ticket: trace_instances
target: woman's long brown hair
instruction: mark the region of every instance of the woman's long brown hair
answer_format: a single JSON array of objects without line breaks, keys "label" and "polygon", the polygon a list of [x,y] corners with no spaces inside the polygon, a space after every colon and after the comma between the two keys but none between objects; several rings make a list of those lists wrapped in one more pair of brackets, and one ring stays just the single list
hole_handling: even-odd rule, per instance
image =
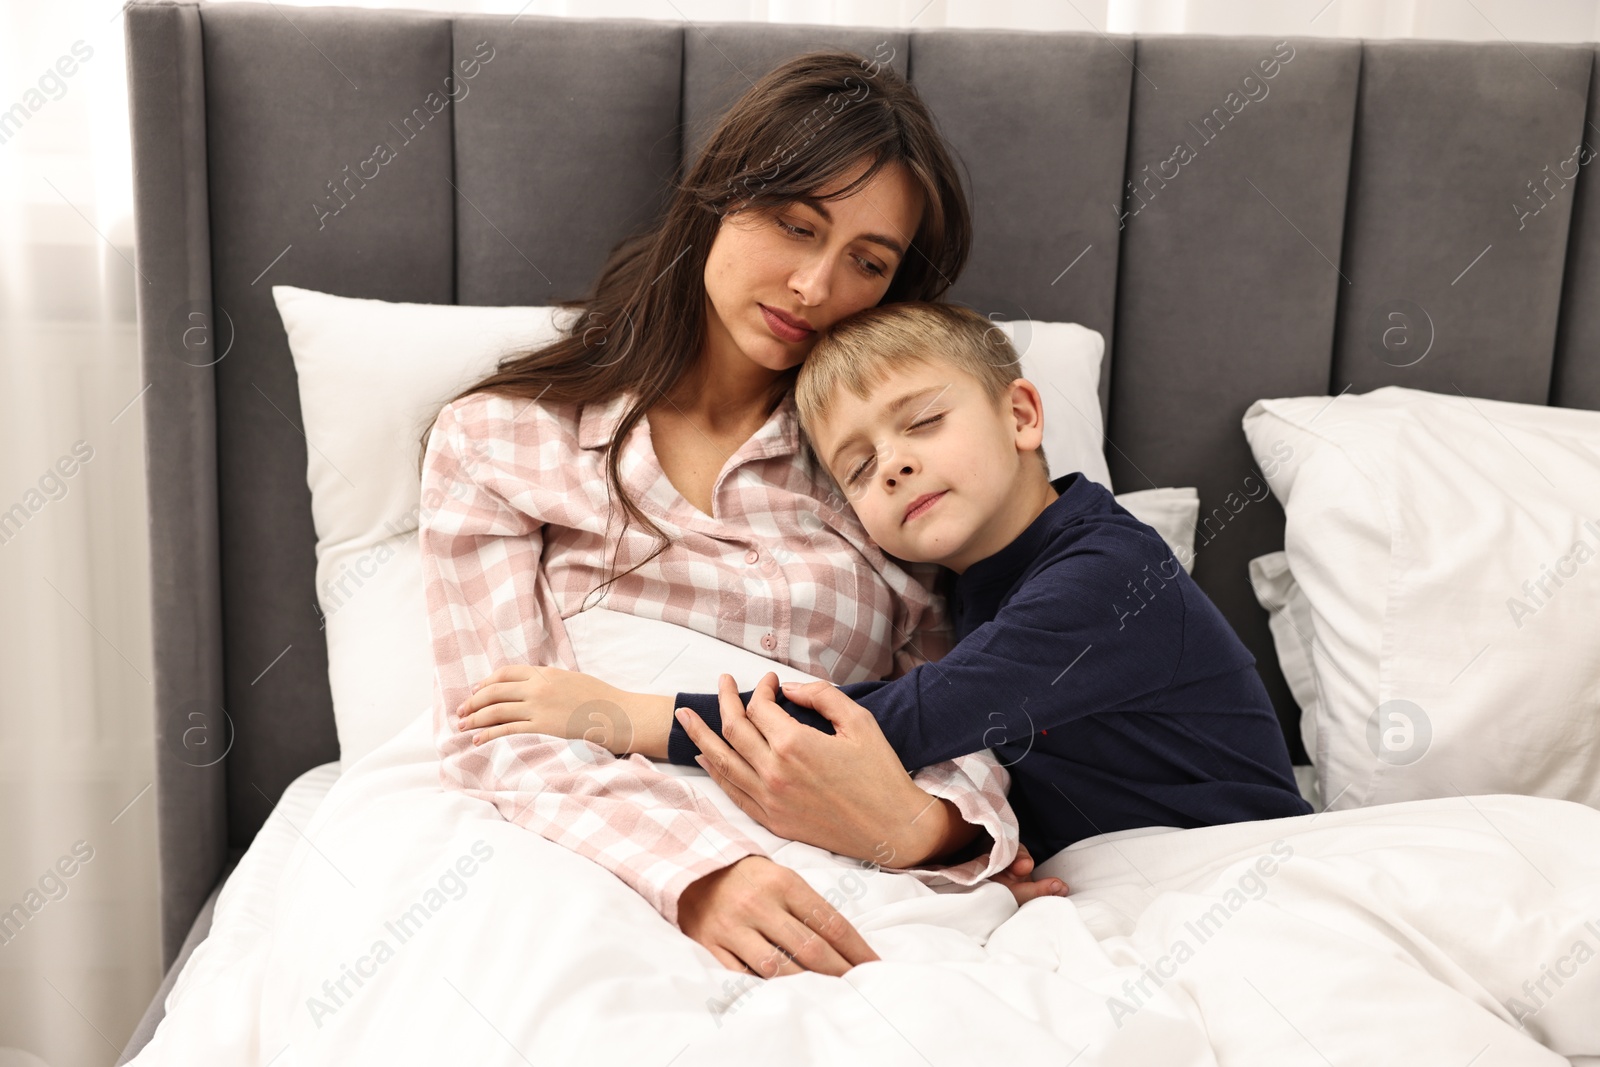
[{"label": "woman's long brown hair", "polygon": [[[739,209],[774,210],[843,180],[867,158],[869,169],[827,199],[847,197],[888,165],[900,163],[923,192],[924,212],[909,248],[880,303],[938,299],[961,273],[970,248],[970,214],[964,186],[930,111],[913,88],[881,58],[830,50],[795,56],[759,80],[721,118],[686,175],[675,181],[666,209],[654,223],[614,247],[589,296],[555,305],[581,311],[567,335],[543,347],[502,357],[493,373],[456,395],[452,402],[479,391],[557,403],[600,403],[629,390],[636,394],[607,446],[607,479],[611,496],[622,500],[627,521],[636,518],[663,541],[647,563],[671,541],[629,496],[620,479],[620,446],[651,405],[672,389],[700,355],[706,331],[705,262],[724,215]],[[772,407],[793,384],[796,367],[775,381]],[[430,428],[422,434],[419,470],[425,457]]]}]

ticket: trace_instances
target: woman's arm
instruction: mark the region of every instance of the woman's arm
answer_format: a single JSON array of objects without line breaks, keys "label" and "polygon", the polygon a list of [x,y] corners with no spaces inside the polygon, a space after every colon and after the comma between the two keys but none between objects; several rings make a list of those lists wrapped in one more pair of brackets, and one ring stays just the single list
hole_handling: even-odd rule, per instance
[{"label": "woman's arm", "polygon": [[444,785],[492,802],[505,818],[603,865],[726,965],[763,974],[792,973],[802,968],[837,975],[877,957],[852,926],[796,872],[766,858],[759,847],[716,815],[707,816],[683,784],[640,759],[618,760],[601,749],[525,732],[474,745],[454,712],[468,697],[471,682],[508,665],[573,660],[556,604],[541,577],[543,523],[514,501],[534,486],[559,482],[560,472],[537,467],[546,452],[533,447],[520,456],[510,408],[488,413],[476,407],[467,421],[453,403],[437,418],[424,464],[420,544],[435,665],[434,733]]},{"label": "woman's arm", "polygon": [[[870,862],[909,868],[936,860],[953,864],[973,860],[969,846],[979,837],[989,853],[997,836],[1007,837],[1004,771],[997,774],[987,752],[935,765],[909,776],[872,722],[861,723],[866,743],[858,746],[796,725],[796,731],[812,735],[785,742],[792,746],[812,739],[824,744],[832,773],[825,782],[812,767],[790,776],[789,794],[797,808],[817,817],[804,821],[787,818],[770,803],[744,808],[776,834]],[[473,731],[475,744],[518,732],[593,741],[618,755],[654,755],[665,747],[672,698],[624,691],[588,674],[551,667],[512,666],[499,669],[477,685],[460,709],[462,727]],[[741,752],[752,745],[765,749],[764,735],[752,729],[733,730],[728,735]],[[731,698],[730,711],[744,713],[730,678],[725,676],[723,697]],[[782,761],[770,760],[775,777],[783,775]],[[769,675],[768,701],[776,675]]]},{"label": "woman's arm", "polygon": [[462,419],[462,404],[448,406],[436,422],[425,459],[419,539],[435,667],[434,730],[444,784],[493,803],[507,819],[605,866],[649,901],[669,921],[675,921],[678,897],[689,884],[746,856],[765,852],[721,819],[706,817],[684,785],[641,761],[621,760],[594,749],[531,733],[503,737],[486,746],[475,746],[452,712],[468,696],[472,682],[505,665],[573,661],[556,602],[542,577],[543,523],[512,499],[523,488],[553,476],[537,468],[537,449],[518,451],[510,433],[484,408],[496,402],[467,399],[471,422]]},{"label": "woman's arm", "polygon": [[[849,790],[849,795],[812,810],[826,815],[816,825],[767,825],[774,833],[859,859],[914,865],[962,851],[980,834],[985,810],[966,796],[981,792],[974,779],[982,778],[954,762],[926,769],[912,779],[880,743],[877,767],[868,756],[843,757],[849,762],[830,786]],[[461,729],[473,731],[473,745],[519,733],[587,740],[604,746],[618,756],[653,753],[665,747],[672,698],[626,692],[583,672],[520,665],[499,668],[477,684],[458,710]],[[903,831],[886,837],[869,828],[853,834],[845,816],[847,807],[861,826],[903,825]],[[963,812],[975,815],[969,823]]]},{"label": "woman's arm", "polygon": [[[758,685],[747,714],[729,676],[724,676],[720,695],[736,751],[685,710],[684,723],[710,755],[700,761],[741,807],[764,824],[789,826],[796,840],[850,825],[847,815],[862,793],[859,783],[883,782],[903,773],[870,712],[823,682],[804,687],[803,697],[822,711],[837,729],[831,738],[795,722],[770,699],[777,677],[769,673]],[[1019,905],[1042,895],[1065,895],[1069,888],[1058,879],[1033,880],[1033,859],[1017,838],[1017,823],[1006,799],[1010,775],[987,750],[921,770],[914,781],[917,799],[933,796],[906,818],[891,818],[879,827],[912,828],[903,851],[890,844],[891,836],[877,846],[879,865],[891,871],[910,873],[927,881],[971,885],[987,878],[1006,885]],[[820,829],[806,829],[806,816],[819,811],[830,813]],[[937,857],[952,865],[937,870],[913,866]],[[865,757],[836,758],[854,747]],[[758,771],[745,757],[764,765]]]},{"label": "woman's arm", "polygon": [[[719,693],[726,743],[688,711],[680,721],[707,752],[699,761],[741,808],[776,834],[935,880],[969,885],[1005,871],[1018,855],[1018,823],[1006,799],[1010,775],[988,751],[923,768],[909,777],[870,712],[829,685],[814,682],[809,699],[834,727],[832,737],[796,723],[773,702],[777,676],[769,672],[757,685],[747,710],[730,676],[722,675]],[[938,870],[922,870],[920,866],[972,843],[982,833],[987,847],[980,855]]]}]

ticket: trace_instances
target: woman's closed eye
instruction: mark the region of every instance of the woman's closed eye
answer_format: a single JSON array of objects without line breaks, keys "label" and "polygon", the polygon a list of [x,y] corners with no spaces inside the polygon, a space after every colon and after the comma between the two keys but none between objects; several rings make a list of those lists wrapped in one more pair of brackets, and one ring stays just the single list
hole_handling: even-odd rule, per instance
[{"label": "woman's closed eye", "polygon": [[[862,461],[846,479],[846,485],[852,485],[858,478],[876,458],[875,454]],[[909,429],[914,429],[940,421],[944,417],[940,413],[910,425]]]},{"label": "woman's closed eye", "polygon": [[[884,273],[884,269],[864,258],[859,256],[852,256],[864,273],[872,277],[881,277]],[[780,228],[790,235],[799,238],[812,236],[812,231],[785,222],[781,217],[775,220]]]}]

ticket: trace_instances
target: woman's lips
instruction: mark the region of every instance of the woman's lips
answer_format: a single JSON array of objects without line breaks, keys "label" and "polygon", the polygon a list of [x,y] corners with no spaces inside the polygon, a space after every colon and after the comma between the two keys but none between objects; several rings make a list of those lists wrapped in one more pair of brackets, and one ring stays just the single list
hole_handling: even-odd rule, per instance
[{"label": "woman's lips", "polygon": [[762,313],[770,331],[781,340],[791,343],[799,342],[813,335],[815,330],[800,328],[792,325],[764,305],[757,305],[761,308]]},{"label": "woman's lips", "polygon": [[908,510],[903,522],[908,523],[926,512],[944,496],[946,491],[942,491],[928,497]]}]

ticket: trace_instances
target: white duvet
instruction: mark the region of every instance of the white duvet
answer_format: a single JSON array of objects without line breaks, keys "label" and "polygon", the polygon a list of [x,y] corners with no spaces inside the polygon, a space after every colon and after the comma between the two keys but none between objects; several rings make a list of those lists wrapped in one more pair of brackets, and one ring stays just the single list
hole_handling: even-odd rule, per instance
[{"label": "white duvet", "polygon": [[[504,820],[492,805],[442,789],[427,715],[345,771],[302,832],[281,876],[271,928],[230,929],[227,953],[197,951],[138,1065],[468,1065],[909,1064],[1188,1065],[1390,1064],[1477,1067],[1600,1062],[1600,811],[1568,802],[1516,796],[1455,797],[1200,829],[1127,831],[1082,841],[1043,866],[1070,884],[1073,895],[1017,905],[1001,885],[942,892],[767,833],[738,812],[700,772],[673,767],[842,910],[882,958],[838,978],[806,974],[763,982],[727,971],[606,870]],[[657,672],[656,689],[669,692],[680,679]]]}]

